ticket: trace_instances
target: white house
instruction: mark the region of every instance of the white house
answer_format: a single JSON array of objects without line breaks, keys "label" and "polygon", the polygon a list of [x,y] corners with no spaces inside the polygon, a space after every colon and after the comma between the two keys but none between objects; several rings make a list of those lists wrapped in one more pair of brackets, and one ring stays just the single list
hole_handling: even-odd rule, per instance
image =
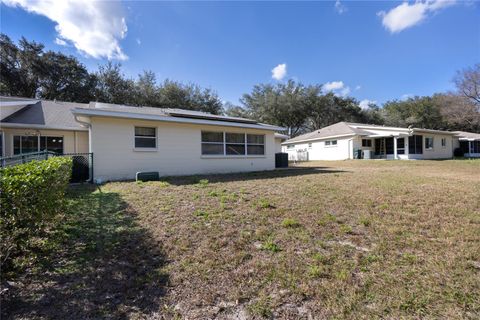
[{"label": "white house", "polygon": [[460,131],[455,131],[457,137],[454,141],[454,148],[460,148],[461,152],[462,152],[464,157],[476,158],[480,158],[480,133],[475,133]]},{"label": "white house", "polygon": [[330,126],[290,139],[282,143],[283,151],[289,153],[289,160],[327,160],[364,159],[447,159],[453,157],[453,151],[459,138],[455,132],[444,131],[416,128],[403,128],[343,122],[339,122]]},{"label": "white house", "polygon": [[1,155],[6,157],[47,150],[61,154],[68,153],[93,153],[93,171],[94,179],[105,181],[112,180],[133,179],[138,171],[154,171],[163,176],[271,170],[275,168],[275,154],[284,136],[275,136],[276,131],[280,131],[284,128],[260,123],[247,119],[214,115],[208,113],[175,109],[166,109],[146,107],[133,107],[93,102],[86,104],[4,97],[0,97],[0,142]]}]

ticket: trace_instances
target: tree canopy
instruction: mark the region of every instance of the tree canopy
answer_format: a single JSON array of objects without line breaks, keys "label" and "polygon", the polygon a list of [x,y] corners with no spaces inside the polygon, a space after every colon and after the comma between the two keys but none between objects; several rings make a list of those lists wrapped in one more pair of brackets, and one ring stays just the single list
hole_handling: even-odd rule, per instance
[{"label": "tree canopy", "polygon": [[121,65],[109,62],[98,67],[97,71],[89,71],[76,57],[66,55],[60,52],[46,51],[43,44],[21,38],[16,45],[6,34],[0,34],[0,94],[7,95],[77,102],[95,101],[136,106],[144,106],[187,109],[247,118],[284,127],[294,136],[324,127],[340,121],[344,121],[407,127],[408,126],[436,129],[473,131],[480,132],[480,64],[458,71],[453,80],[456,86],[455,92],[438,93],[431,96],[415,97],[404,100],[387,101],[382,107],[372,104],[362,109],[355,98],[337,95],[331,92],[324,92],[321,84],[311,84],[307,85],[291,80],[286,82],[257,84],[240,99],[241,105],[223,104],[216,92],[209,88],[202,88],[195,84],[175,81],[167,79],[159,83],[154,72],[145,69],[136,79],[128,78],[123,74]]}]

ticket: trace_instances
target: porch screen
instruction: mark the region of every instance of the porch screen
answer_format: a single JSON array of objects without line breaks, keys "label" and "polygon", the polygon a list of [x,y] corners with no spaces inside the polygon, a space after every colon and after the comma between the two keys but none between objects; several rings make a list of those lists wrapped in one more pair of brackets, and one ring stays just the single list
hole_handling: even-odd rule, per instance
[{"label": "porch screen", "polygon": [[412,135],[414,136],[410,136],[408,141],[409,145],[409,154],[423,154],[423,136],[421,135]]}]

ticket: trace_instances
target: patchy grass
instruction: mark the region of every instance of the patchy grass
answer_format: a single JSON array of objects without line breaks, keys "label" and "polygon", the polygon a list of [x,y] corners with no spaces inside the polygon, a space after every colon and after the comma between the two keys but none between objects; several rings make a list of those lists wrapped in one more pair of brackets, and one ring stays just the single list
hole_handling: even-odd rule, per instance
[{"label": "patchy grass", "polygon": [[168,183],[150,182],[139,184],[132,182],[108,183],[98,192],[76,191],[72,200],[72,209],[58,253],[49,258],[50,267],[40,267],[37,273],[20,278],[16,300],[8,300],[7,309],[13,317],[80,318],[99,318],[109,316],[132,318],[295,318],[389,319],[414,318],[479,319],[480,312],[480,161],[375,161],[311,162],[290,170],[245,174],[168,178]]}]

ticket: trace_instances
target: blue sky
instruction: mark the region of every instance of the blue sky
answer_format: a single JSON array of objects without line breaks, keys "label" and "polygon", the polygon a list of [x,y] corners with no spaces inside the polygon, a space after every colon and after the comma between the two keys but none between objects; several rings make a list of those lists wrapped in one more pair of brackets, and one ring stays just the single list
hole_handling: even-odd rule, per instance
[{"label": "blue sky", "polygon": [[[319,83],[340,95],[348,94],[362,101],[370,100],[379,103],[412,95],[426,95],[453,89],[452,78],[457,70],[480,62],[480,3],[473,1],[420,1],[407,3],[391,1],[255,2],[120,2],[80,3],[74,0],[39,3],[27,0],[3,0],[1,7],[1,31],[17,41],[22,35],[28,39],[43,42],[47,48],[76,56],[90,69],[94,70],[109,59],[121,62],[126,75],[134,77],[143,70],[153,70],[160,81],[167,78],[197,84],[215,89],[223,100],[237,103],[243,93],[250,92],[254,84],[268,82],[273,83],[291,78],[307,84]],[[274,78],[271,70],[276,67]]]}]

